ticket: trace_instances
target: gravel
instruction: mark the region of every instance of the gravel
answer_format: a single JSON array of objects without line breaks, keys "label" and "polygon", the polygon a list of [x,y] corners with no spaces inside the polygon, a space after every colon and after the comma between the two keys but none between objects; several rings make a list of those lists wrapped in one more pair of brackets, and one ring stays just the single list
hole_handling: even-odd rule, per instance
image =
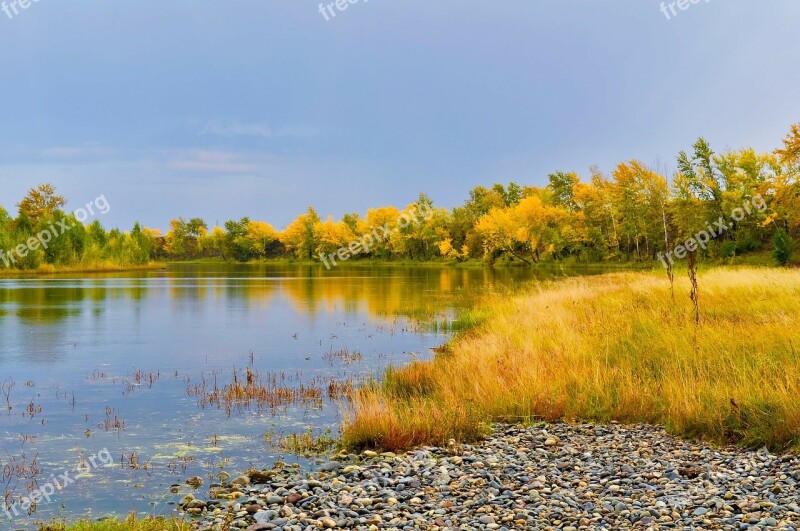
[{"label": "gravel", "polygon": [[282,465],[223,484],[212,484],[208,501],[186,496],[179,509],[194,517],[194,528],[208,530],[224,529],[308,531],[314,529],[403,529],[577,530],[600,529],[797,529],[800,524],[800,457],[731,447],[721,448],[672,438],[663,428],[645,425],[560,425],[496,426],[494,435],[480,444],[421,448],[402,454],[366,452],[360,455],[339,454],[312,473],[303,474],[296,468]]}]

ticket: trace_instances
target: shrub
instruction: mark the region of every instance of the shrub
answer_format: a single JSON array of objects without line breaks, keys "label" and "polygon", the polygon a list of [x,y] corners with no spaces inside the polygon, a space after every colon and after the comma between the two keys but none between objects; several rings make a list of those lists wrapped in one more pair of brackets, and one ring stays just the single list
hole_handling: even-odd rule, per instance
[{"label": "shrub", "polygon": [[780,265],[788,265],[792,255],[793,247],[792,242],[787,232],[783,229],[778,229],[774,237],[774,247],[773,256]]},{"label": "shrub", "polygon": [[734,257],[737,253],[737,242],[733,241],[725,241],[722,245],[722,256],[725,258],[729,258]]}]

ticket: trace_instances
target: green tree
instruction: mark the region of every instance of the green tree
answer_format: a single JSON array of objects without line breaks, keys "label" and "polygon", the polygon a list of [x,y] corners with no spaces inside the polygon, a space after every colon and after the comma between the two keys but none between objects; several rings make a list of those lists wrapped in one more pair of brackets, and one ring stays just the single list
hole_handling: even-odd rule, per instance
[{"label": "green tree", "polygon": [[549,182],[548,188],[553,192],[553,199],[555,206],[560,206],[568,211],[573,212],[577,210],[577,205],[575,201],[575,188],[579,181],[579,177],[574,173],[567,173],[559,171],[548,176]]},{"label": "green tree", "polygon": [[251,220],[247,217],[242,217],[239,221],[231,220],[225,222],[226,237],[224,246],[220,250],[222,256],[231,255],[236,261],[246,261],[252,258],[251,251],[251,245],[247,238],[247,233]]}]

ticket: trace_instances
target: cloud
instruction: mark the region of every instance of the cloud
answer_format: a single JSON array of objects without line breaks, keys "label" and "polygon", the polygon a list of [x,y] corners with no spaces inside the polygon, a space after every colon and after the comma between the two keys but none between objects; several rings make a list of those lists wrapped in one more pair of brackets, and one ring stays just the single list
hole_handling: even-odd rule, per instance
[{"label": "cloud", "polygon": [[232,123],[222,124],[213,122],[209,122],[203,127],[199,133],[200,135],[233,136],[254,136],[266,138],[277,136],[272,128],[264,124],[250,124]]},{"label": "cloud", "polygon": [[238,154],[227,152],[207,150],[197,150],[183,153],[166,162],[166,167],[173,170],[203,172],[230,173],[253,173],[259,170],[259,166],[255,164],[242,161]]},{"label": "cloud", "polygon": [[103,159],[119,154],[118,150],[103,146],[99,144],[89,143],[76,146],[58,146],[45,148],[40,151],[40,156],[46,159]]},{"label": "cloud", "polygon": [[265,124],[257,123],[248,124],[236,122],[228,122],[224,123],[214,122],[208,122],[202,127],[198,133],[200,135],[210,135],[226,137],[240,136],[244,136],[266,138],[303,138],[319,136],[324,134],[322,130],[318,128],[307,126],[294,126],[275,129]]}]

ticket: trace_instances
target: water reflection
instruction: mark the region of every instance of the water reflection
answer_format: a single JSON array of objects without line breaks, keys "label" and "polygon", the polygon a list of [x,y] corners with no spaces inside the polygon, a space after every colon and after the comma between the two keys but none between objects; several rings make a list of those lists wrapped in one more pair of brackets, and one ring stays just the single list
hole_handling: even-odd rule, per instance
[{"label": "water reflection", "polygon": [[12,314],[27,322],[45,324],[78,317],[84,312],[102,313],[104,302],[110,299],[121,299],[144,302],[165,292],[173,302],[188,301],[206,303],[218,303],[223,300],[240,302],[254,308],[269,306],[275,297],[286,297],[298,313],[312,314],[341,305],[352,309],[365,308],[373,317],[395,315],[409,310],[434,312],[442,307],[442,302],[452,303],[451,294],[469,294],[469,290],[497,284],[508,285],[551,274],[521,269],[494,270],[490,268],[380,267],[348,267],[329,272],[320,266],[220,265],[211,267],[192,265],[173,266],[167,271],[107,274],[87,279],[61,279],[57,278],[0,280],[0,317]]},{"label": "water reflection", "polygon": [[[262,375],[289,375],[285,385],[326,385],[333,379],[360,379],[381,373],[388,363],[405,363],[416,357],[424,357],[448,337],[433,330],[414,328],[404,316],[451,315],[456,309],[468,306],[490,286],[514,287],[536,278],[565,274],[560,271],[435,267],[345,267],[329,272],[320,266],[203,264],[171,266],[168,270],[95,275],[79,278],[0,279],[0,382],[10,379],[17,383],[11,395],[12,411],[0,416],[0,455],[17,455],[23,450],[40,458],[43,476],[59,472],[80,453],[108,448],[116,455],[136,455],[149,469],[114,468],[98,471],[94,479],[63,493],[52,507],[40,507],[39,518],[62,511],[67,516],[141,510],[170,492],[170,485],[193,475],[206,475],[222,457],[232,472],[287,457],[265,443],[265,433],[335,429],[341,419],[336,401],[281,407],[277,411],[233,408],[232,413],[212,407],[199,408],[197,396],[186,392],[207,381],[209,393],[218,384],[221,389],[246,367]],[[345,363],[330,354],[344,350],[358,354],[357,362]],[[35,416],[24,413],[33,402]]]}]

